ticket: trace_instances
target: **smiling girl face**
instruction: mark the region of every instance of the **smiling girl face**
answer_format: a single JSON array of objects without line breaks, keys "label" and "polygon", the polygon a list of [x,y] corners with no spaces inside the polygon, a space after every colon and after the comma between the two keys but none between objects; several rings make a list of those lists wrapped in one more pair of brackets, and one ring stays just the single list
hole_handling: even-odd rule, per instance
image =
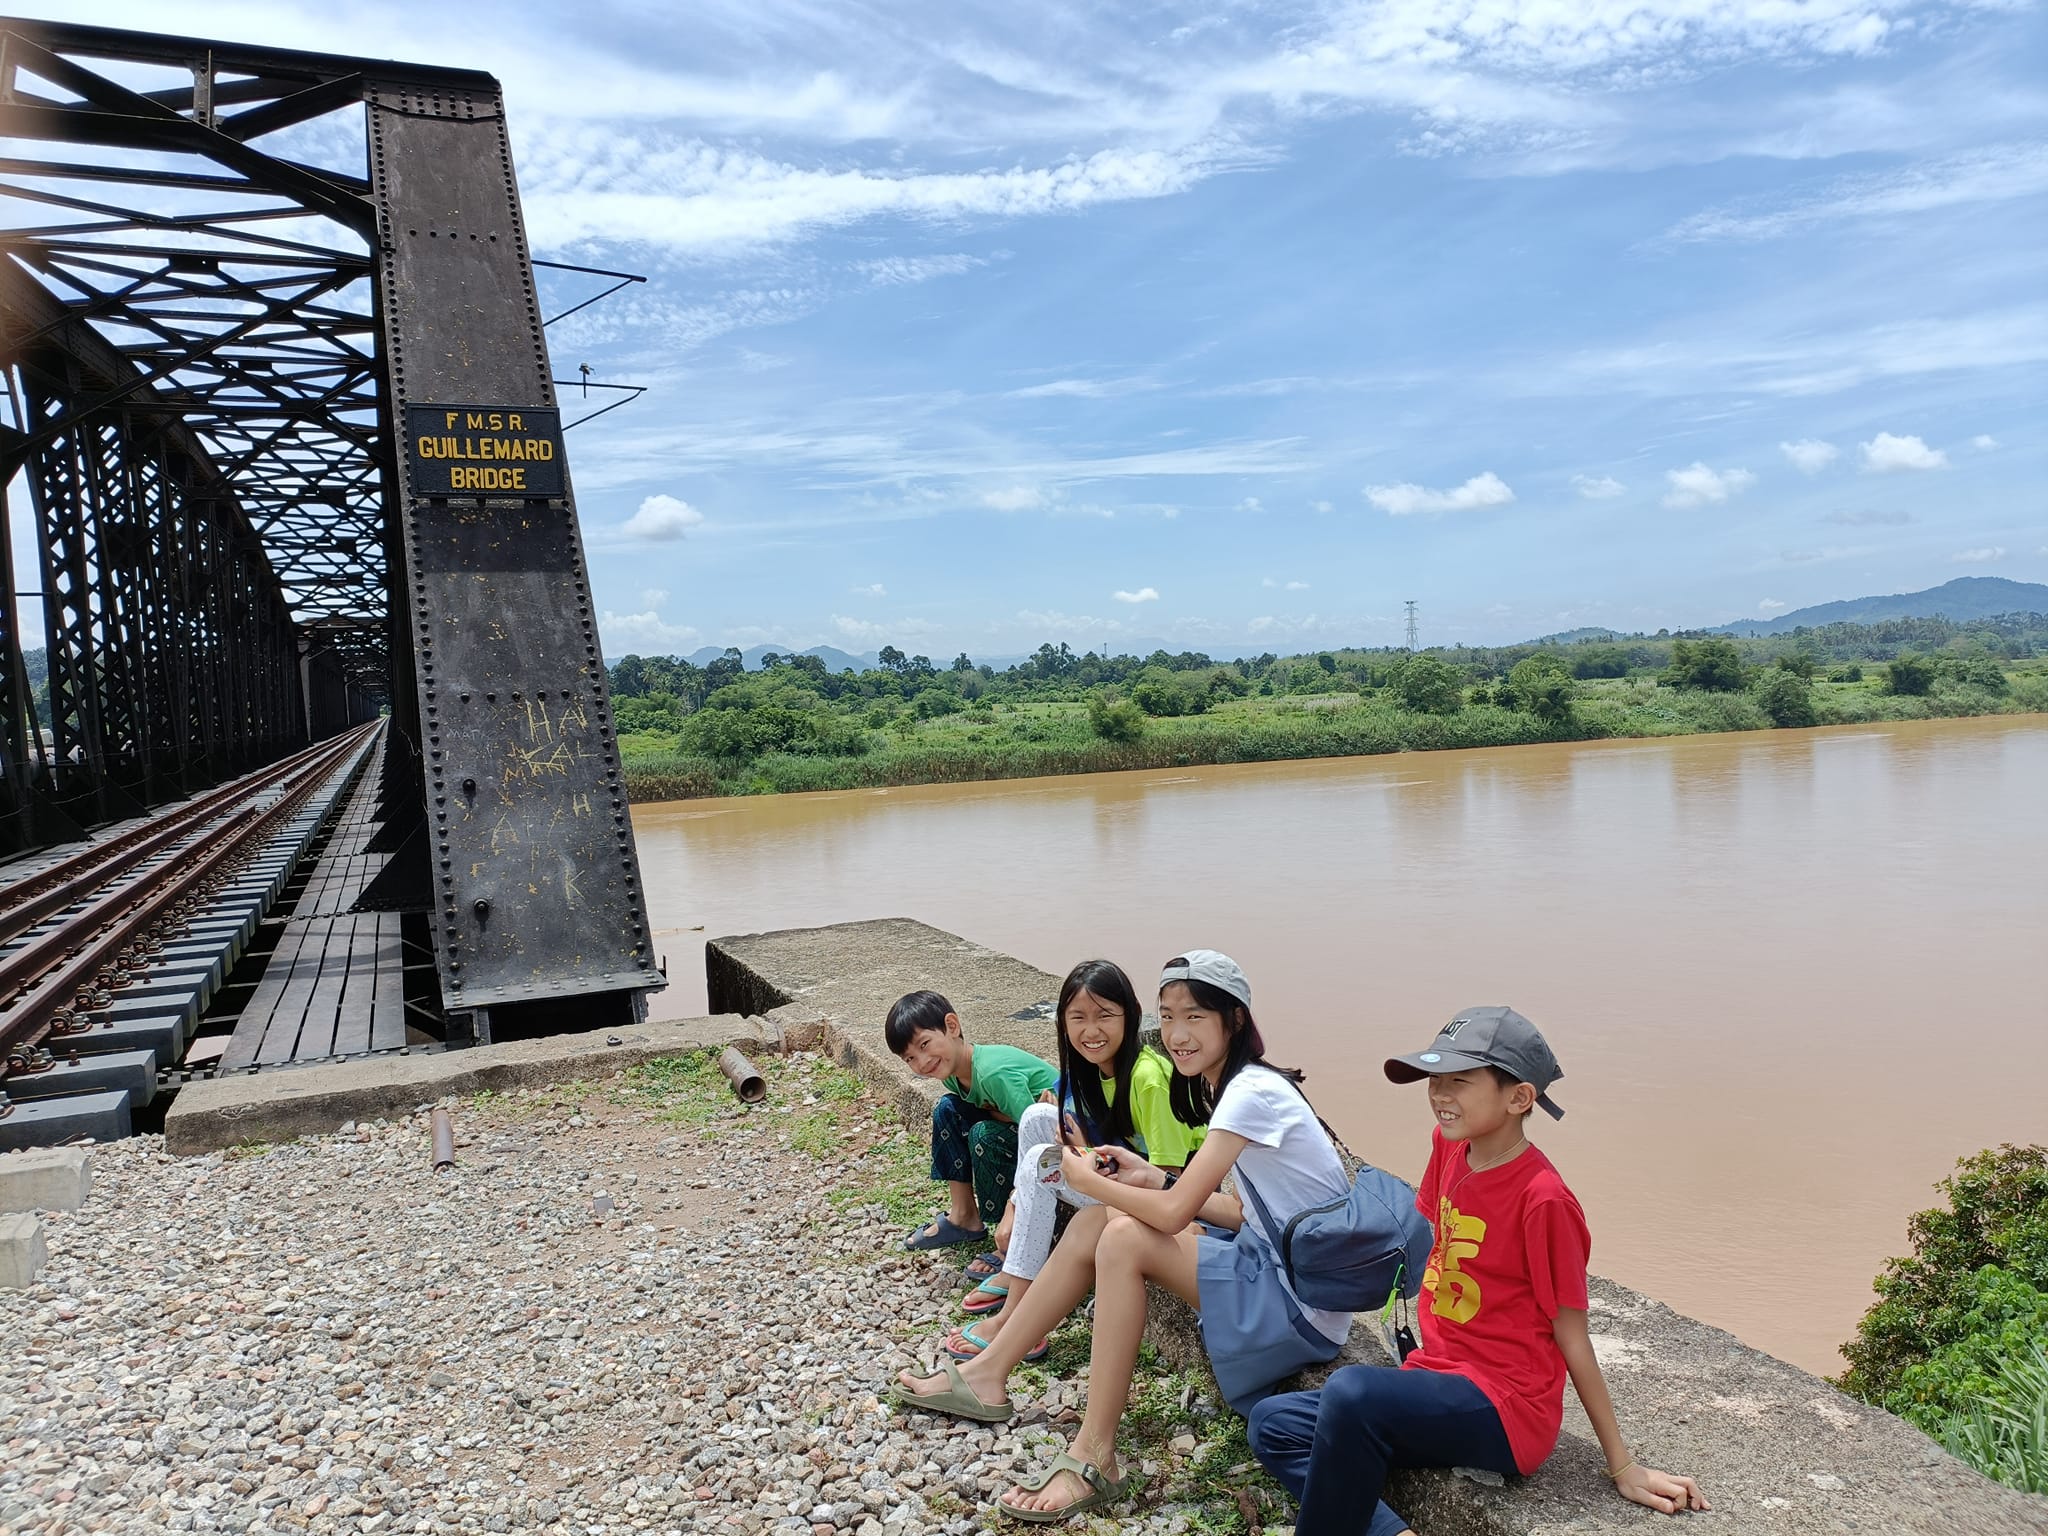
[{"label": "smiling girl face", "polygon": [[1060,1021],[1066,1036],[1076,1053],[1107,1076],[1114,1070],[1114,1062],[1130,1024],[1121,1008],[1084,989],[1070,999]]},{"label": "smiling girl face", "polygon": [[1177,1072],[1190,1077],[1199,1075],[1213,1078],[1222,1068],[1228,1053],[1229,1039],[1226,1021],[1220,1012],[1202,1005],[1183,981],[1169,982],[1160,992],[1158,1010],[1164,1046]]}]

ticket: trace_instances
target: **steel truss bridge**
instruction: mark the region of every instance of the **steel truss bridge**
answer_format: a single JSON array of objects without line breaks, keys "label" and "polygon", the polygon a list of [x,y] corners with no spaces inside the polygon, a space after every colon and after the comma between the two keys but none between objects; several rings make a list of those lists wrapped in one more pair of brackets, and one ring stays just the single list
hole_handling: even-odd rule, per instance
[{"label": "steel truss bridge", "polygon": [[0,519],[0,859],[29,860],[257,772],[388,712],[373,826],[380,867],[353,910],[424,915],[450,1032],[602,1025],[635,1017],[659,976],[646,917],[556,397],[498,82],[476,72],[19,20],[0,20],[0,457],[9,515]]}]

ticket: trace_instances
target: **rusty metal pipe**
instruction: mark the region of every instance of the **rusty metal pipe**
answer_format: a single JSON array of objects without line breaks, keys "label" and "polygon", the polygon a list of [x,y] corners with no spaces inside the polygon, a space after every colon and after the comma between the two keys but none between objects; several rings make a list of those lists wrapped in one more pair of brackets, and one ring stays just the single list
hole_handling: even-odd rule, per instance
[{"label": "rusty metal pipe", "polygon": [[742,1102],[750,1104],[762,1101],[768,1095],[765,1079],[756,1067],[734,1047],[726,1047],[720,1054],[717,1065],[732,1087],[735,1094]]},{"label": "rusty metal pipe", "polygon": [[452,1170],[454,1163],[454,1138],[451,1115],[446,1108],[437,1107],[432,1110],[431,1118],[433,1145],[433,1168],[436,1173]]}]

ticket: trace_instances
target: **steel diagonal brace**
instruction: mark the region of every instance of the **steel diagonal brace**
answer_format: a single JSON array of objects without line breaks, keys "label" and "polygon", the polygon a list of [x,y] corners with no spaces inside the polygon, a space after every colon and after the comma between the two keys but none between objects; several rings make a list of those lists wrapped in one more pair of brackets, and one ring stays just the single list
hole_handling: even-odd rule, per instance
[{"label": "steel diagonal brace", "polygon": [[[71,91],[104,112],[128,118],[159,131],[148,136],[159,141],[154,146],[188,150],[245,175],[254,184],[284,191],[369,238],[374,231],[374,212],[368,199],[350,192],[310,170],[249,147],[238,138],[205,125],[57,54],[20,32],[5,33],[7,60],[13,66],[26,65],[32,72]],[[58,114],[85,116],[80,110],[49,102]]]}]

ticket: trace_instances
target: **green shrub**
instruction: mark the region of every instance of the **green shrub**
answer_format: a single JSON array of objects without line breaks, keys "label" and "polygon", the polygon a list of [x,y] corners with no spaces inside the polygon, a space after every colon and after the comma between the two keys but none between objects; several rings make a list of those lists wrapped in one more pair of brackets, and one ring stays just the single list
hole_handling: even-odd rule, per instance
[{"label": "green shrub", "polygon": [[1886,692],[1902,696],[1924,696],[1931,691],[1935,678],[1935,668],[1928,659],[1909,653],[1902,653],[1887,665]]},{"label": "green shrub", "polygon": [[1827,675],[1827,680],[1836,683],[1859,683],[1863,681],[1864,673],[1860,664],[1850,663],[1831,668]]},{"label": "green shrub", "polygon": [[1911,1255],[1890,1260],[1874,1284],[1879,1296],[1842,1352],[1850,1364],[1839,1384],[1850,1393],[1931,1428],[1968,1407],[1967,1396],[1989,1356],[1973,1352],[1972,1341],[1989,1332],[2008,1342],[2007,1325],[2020,1321],[2019,1339],[2027,1336],[2027,1291],[2048,1292],[2048,1147],[2007,1145],[1959,1161],[1957,1172],[1940,1183],[1948,1205],[1919,1212],[1910,1222]]},{"label": "green shrub", "polygon": [[[1392,691],[1405,707],[1420,714],[1443,715],[1454,713],[1463,706],[1466,675],[1461,669],[1432,656],[1412,655],[1400,666],[1393,679]],[[1319,677],[1316,681],[1319,687],[1327,687],[1327,678]]]},{"label": "green shrub", "polygon": [[1791,670],[1772,669],[1760,674],[1754,693],[1757,702],[1774,726],[1782,728],[1812,726],[1817,722],[1811,684],[1806,676]]},{"label": "green shrub", "polygon": [[2048,1347],[2036,1341],[2030,1352],[2014,1356],[2003,1369],[1998,1396],[1979,1402],[1947,1421],[1941,1436],[1944,1446],[1953,1454],[1995,1480],[2023,1491],[2048,1494]]},{"label": "green shrub", "polygon": [[1563,663],[1556,657],[1545,654],[1529,656],[1516,663],[1497,692],[1507,695],[1502,701],[1547,723],[1562,724],[1571,720],[1578,687]]},{"label": "green shrub", "polygon": [[1120,744],[1132,744],[1141,739],[1146,729],[1146,712],[1130,700],[1111,700],[1106,694],[1098,693],[1090,697],[1088,705],[1089,724],[1095,735],[1105,741]]},{"label": "green shrub", "polygon": [[1672,687],[1719,692],[1732,692],[1742,688],[1744,679],[1741,655],[1733,641],[1722,636],[1695,640],[1678,639],[1672,642],[1671,661],[1662,678]]}]

